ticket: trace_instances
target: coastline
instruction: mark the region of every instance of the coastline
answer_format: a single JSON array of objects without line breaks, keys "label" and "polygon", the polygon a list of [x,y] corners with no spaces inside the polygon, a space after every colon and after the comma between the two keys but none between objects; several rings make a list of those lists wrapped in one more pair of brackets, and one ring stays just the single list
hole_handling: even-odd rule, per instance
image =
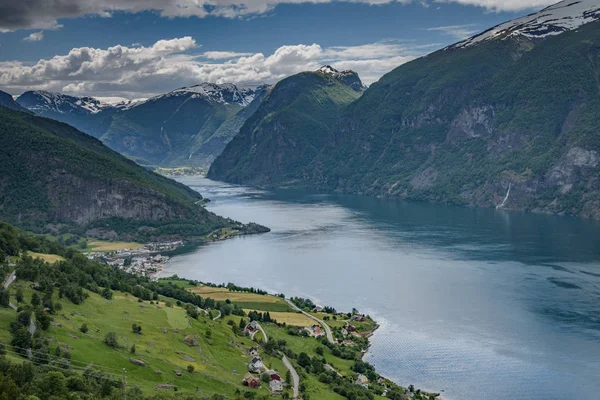
[{"label": "coastline", "polygon": [[[429,399],[444,400],[450,400],[446,397],[443,397],[441,392],[428,389],[416,388],[411,384],[405,385],[399,383],[394,379],[382,374],[375,368],[374,370],[379,377],[378,383],[391,387],[398,387],[408,391],[413,387],[415,393],[419,393]],[[363,349],[359,351],[360,355],[357,359],[366,363],[364,359],[372,345],[372,339],[375,334],[382,326],[374,318],[367,317],[376,324],[367,331],[360,335],[366,340],[367,345]],[[174,277],[185,280],[189,279],[183,276],[169,275],[164,269],[157,277],[157,279],[169,279]],[[313,316],[313,319],[319,324],[323,324],[328,325],[331,331],[331,326],[326,322],[325,316],[332,315],[324,312],[321,311],[314,314],[322,314],[324,317],[319,318]],[[276,298],[282,298],[283,295],[275,292],[270,292],[265,295]],[[322,338],[322,342],[329,341],[324,333]],[[346,314],[350,315],[350,313],[339,312],[332,314],[337,315]],[[342,345],[341,340],[334,340],[336,345]],[[284,300],[289,303],[291,298],[283,297]],[[204,285],[215,285],[211,283],[206,283],[198,282]],[[298,307],[298,312],[306,312]],[[347,323],[353,320],[351,319],[344,321]]]}]

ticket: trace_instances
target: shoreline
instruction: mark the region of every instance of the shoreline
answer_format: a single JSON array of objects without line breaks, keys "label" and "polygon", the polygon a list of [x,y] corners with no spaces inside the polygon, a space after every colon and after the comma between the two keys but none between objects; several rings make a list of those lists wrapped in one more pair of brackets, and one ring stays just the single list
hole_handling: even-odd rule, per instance
[{"label": "shoreline", "polygon": [[[451,400],[442,396],[442,392],[438,391],[433,391],[428,389],[418,388],[411,384],[405,386],[399,383],[395,380],[383,374],[382,375],[376,367],[375,371],[380,378],[396,386],[407,389],[412,386],[417,392],[417,390],[422,394],[437,400]],[[364,359],[372,345],[372,338],[381,327],[381,325],[373,318],[369,317],[376,325],[366,333],[361,336],[367,340],[367,347],[360,352],[359,360],[365,362]],[[176,276],[180,279],[186,280],[187,279],[193,279],[178,275],[168,275],[163,269],[160,274],[157,275],[156,279],[167,279],[171,277]],[[322,318],[313,317],[320,322],[317,323],[322,324],[326,324],[331,331],[331,326]],[[280,298],[280,294],[273,292],[265,294],[268,296]],[[212,283],[198,282],[204,285],[210,286],[215,285]],[[291,297],[284,297],[286,302],[290,302]],[[334,344],[339,344],[338,340],[334,340]],[[326,316],[331,314],[320,312]],[[303,309],[297,309],[301,312],[305,312]],[[348,320],[347,323],[352,320]],[[325,339],[328,336],[324,336]],[[336,313],[340,314],[341,312]]]}]

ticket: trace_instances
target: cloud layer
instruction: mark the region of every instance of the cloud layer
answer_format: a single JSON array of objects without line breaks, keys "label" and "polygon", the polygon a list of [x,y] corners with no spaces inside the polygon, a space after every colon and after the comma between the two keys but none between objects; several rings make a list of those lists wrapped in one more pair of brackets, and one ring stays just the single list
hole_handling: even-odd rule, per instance
[{"label": "cloud layer", "polygon": [[211,15],[232,18],[263,14],[273,9],[279,4],[316,3],[345,2],[362,3],[372,5],[379,5],[393,3],[409,3],[416,1],[423,3],[456,3],[476,6],[495,11],[517,11],[546,6],[553,4],[556,0],[29,0],[25,1],[5,0],[0,0],[0,31],[11,31],[21,29],[55,29],[60,27],[58,19],[75,18],[87,15],[110,17],[113,12],[121,11],[135,13],[146,11],[153,11],[164,17],[170,18],[179,17],[196,17],[201,18]]},{"label": "cloud layer", "polygon": [[285,77],[303,71],[316,69],[326,63],[340,69],[352,69],[358,72],[365,83],[371,83],[390,70],[427,52],[437,45],[415,46],[408,42],[391,41],[354,46],[338,46],[323,48],[319,44],[282,46],[269,55],[215,51],[193,54],[199,46],[191,36],[166,40],[161,40],[148,47],[140,46],[115,46],[104,49],[86,47],[74,48],[64,55],[57,55],[50,59],[42,59],[31,65],[16,61],[0,63],[0,87],[16,95],[26,90],[37,89],[66,92],[78,95],[117,96],[132,98],[145,97],[206,81],[219,83],[230,82],[261,81],[273,83]]}]

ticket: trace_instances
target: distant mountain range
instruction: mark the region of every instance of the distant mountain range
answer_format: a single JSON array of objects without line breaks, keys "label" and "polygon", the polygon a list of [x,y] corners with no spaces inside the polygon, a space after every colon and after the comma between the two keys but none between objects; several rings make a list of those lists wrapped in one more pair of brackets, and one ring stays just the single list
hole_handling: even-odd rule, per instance
[{"label": "distant mountain range", "polygon": [[582,216],[600,219],[600,36],[600,5],[595,1],[562,1],[537,13],[502,24],[483,33],[401,66],[384,76],[355,99],[333,72],[329,81],[325,77],[328,71],[296,75],[280,82],[212,165],[208,177],[234,182],[271,186],[305,186],[310,188],[456,204],[506,208]]},{"label": "distant mountain range", "polygon": [[83,235],[109,239],[150,240],[161,238],[201,237],[218,228],[233,228],[244,232],[265,230],[255,225],[246,226],[218,216],[204,209],[202,196],[186,186],[151,172],[105,146],[98,140],[66,124],[17,110],[21,107],[6,93],[0,91],[0,202],[0,219],[36,232],[76,232]]},{"label": "distant mountain range", "polygon": [[69,124],[101,140],[111,148],[143,164],[166,166],[208,166],[237,132],[249,113],[241,111],[262,100],[270,86],[263,84],[245,85],[203,83],[195,86],[182,88],[142,101],[132,101],[113,104],[108,104],[91,97],[78,97],[44,91],[27,91],[16,99],[18,104],[36,114]]}]

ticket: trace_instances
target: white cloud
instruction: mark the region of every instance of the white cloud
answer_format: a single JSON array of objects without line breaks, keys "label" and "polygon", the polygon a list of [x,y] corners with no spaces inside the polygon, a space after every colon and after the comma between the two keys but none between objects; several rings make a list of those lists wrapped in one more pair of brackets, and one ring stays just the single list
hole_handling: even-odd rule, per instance
[{"label": "white cloud", "polygon": [[464,5],[476,6],[497,12],[507,11],[510,12],[514,12],[532,9],[540,9],[557,3],[560,0],[434,0],[439,3],[456,3]]},{"label": "white cloud", "polygon": [[455,25],[434,27],[425,29],[426,31],[430,31],[441,32],[452,37],[457,40],[462,40],[472,36],[482,30],[476,28],[477,24],[467,24],[465,25]]},{"label": "white cloud", "polygon": [[44,35],[43,31],[37,31],[39,32],[34,32],[27,36],[22,39],[25,41],[31,41],[31,42],[35,41],[39,41],[43,40],[44,36]]},{"label": "white cloud", "polygon": [[229,51],[207,51],[202,54],[203,57],[209,59],[215,60],[224,59],[230,59],[238,57],[247,56],[252,55],[252,53],[241,53]]},{"label": "white cloud", "polygon": [[[228,18],[235,18],[263,14],[272,10],[279,4],[347,2],[360,3],[371,5],[380,5],[392,3],[405,3],[418,2],[426,6],[428,0],[34,0],[22,1],[0,0],[0,31],[10,31],[20,29],[55,29],[59,27],[58,19],[75,18],[87,15],[109,17],[116,11],[136,13],[144,11],[154,11],[163,17],[171,18],[178,17],[195,17],[202,18],[210,15]],[[430,0],[439,3],[450,2],[481,7],[492,11],[517,11],[546,6],[553,4],[556,0]]]},{"label": "white cloud", "polygon": [[364,82],[371,83],[387,72],[403,63],[411,60],[439,45],[419,46],[409,43],[390,41],[352,46],[338,46],[323,48],[319,44],[282,46],[269,55],[260,53],[207,52],[196,55],[189,52],[200,47],[192,37],[184,37],[167,40],[161,40],[150,46],[130,47],[119,45],[103,49],[86,47],[74,48],[64,55],[59,55],[30,64],[15,61],[9,62],[0,62],[0,86],[12,93],[20,93],[27,90],[38,89],[68,92],[77,95],[90,95],[104,97],[122,97],[133,98],[146,97],[206,81],[219,83],[230,82],[261,81],[272,83],[293,74],[309,70],[314,70],[324,64],[330,64],[339,69],[352,69],[358,72]]}]

